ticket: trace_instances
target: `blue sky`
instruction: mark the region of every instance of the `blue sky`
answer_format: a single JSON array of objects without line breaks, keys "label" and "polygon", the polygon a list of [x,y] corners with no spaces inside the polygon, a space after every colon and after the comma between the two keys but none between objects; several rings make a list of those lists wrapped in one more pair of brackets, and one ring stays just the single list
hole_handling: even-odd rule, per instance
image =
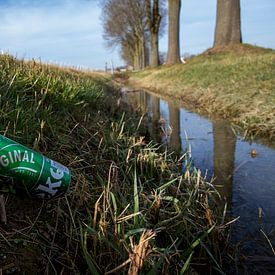
[{"label": "blue sky", "polygon": [[[40,58],[45,62],[51,62],[71,66],[79,66],[85,68],[104,68],[105,62],[113,61],[116,66],[123,64],[116,50],[106,49],[102,36],[102,29],[100,19],[101,10],[96,0],[0,0],[0,50],[6,51],[21,58]],[[216,0],[182,0],[181,21],[181,53],[187,53],[197,54],[212,46],[214,33],[216,6]],[[241,0],[242,14],[242,30],[244,42],[261,46],[275,48],[275,0]],[[160,40],[160,51],[167,51],[167,35]]]}]

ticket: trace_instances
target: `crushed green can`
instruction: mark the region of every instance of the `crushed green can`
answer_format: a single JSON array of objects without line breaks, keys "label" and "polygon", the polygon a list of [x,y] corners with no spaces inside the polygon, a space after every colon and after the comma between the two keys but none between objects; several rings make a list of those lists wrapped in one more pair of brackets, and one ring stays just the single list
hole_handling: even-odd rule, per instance
[{"label": "crushed green can", "polygon": [[69,169],[61,164],[50,159],[18,143],[1,135],[0,136],[0,174],[6,177],[12,178],[16,186],[20,189],[24,189],[33,197],[50,199],[60,196],[66,192],[71,180],[71,174]]}]

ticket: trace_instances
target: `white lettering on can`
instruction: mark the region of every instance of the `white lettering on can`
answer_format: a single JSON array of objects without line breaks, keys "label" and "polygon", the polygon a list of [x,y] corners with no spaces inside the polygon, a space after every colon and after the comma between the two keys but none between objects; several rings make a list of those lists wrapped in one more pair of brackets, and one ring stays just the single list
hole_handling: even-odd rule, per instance
[{"label": "white lettering on can", "polygon": [[15,151],[17,150],[14,150],[14,161],[17,162],[21,162],[21,151],[19,150]]},{"label": "white lettering on can", "polygon": [[10,162],[13,163],[14,163],[12,156],[12,152],[7,153],[9,154]]},{"label": "white lettering on can", "polygon": [[34,153],[31,153],[31,156],[30,163],[35,164],[34,157]]},{"label": "white lettering on can", "polygon": [[7,157],[5,155],[1,155],[3,156],[0,156],[0,162],[3,167],[7,167],[9,165],[9,161]]},{"label": "white lettering on can", "polygon": [[64,174],[64,172],[58,169],[57,169],[55,173],[53,169],[53,168],[50,168],[50,172],[52,177],[57,180],[59,180],[63,178]]},{"label": "white lettering on can", "polygon": [[45,192],[51,195],[52,196],[54,196],[56,194],[57,190],[52,188],[57,188],[61,186],[61,181],[55,182],[51,182],[51,180],[49,176],[46,183],[47,186],[41,185],[38,186],[37,190],[40,190]]},{"label": "white lettering on can", "polygon": [[25,151],[24,154],[22,161],[29,162],[29,156],[27,151]]},{"label": "white lettering on can", "polygon": [[[53,196],[57,193],[58,190],[54,188],[56,188],[60,187],[62,183],[61,179],[63,178],[64,174],[64,172],[60,170],[55,168],[57,170],[55,171],[51,166],[50,170],[50,174],[52,175],[48,177],[46,182],[45,185],[39,185],[36,190],[39,190],[44,192],[48,194],[52,197]],[[57,180],[56,182],[52,182],[51,176],[53,180]]]}]

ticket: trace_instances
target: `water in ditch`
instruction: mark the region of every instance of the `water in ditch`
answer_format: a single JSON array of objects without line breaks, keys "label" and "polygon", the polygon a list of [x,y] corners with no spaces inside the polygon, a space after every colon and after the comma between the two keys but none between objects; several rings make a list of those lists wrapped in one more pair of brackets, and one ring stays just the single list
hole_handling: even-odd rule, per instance
[{"label": "water in ditch", "polygon": [[228,122],[223,120],[212,121],[197,114],[189,111],[172,100],[165,100],[155,95],[145,91],[123,93],[123,98],[131,105],[148,114],[148,130],[150,134],[156,141],[169,144],[170,148],[177,152],[189,151],[195,166],[201,170],[204,176],[207,172],[208,177],[215,177],[215,184],[222,197],[228,202],[230,217],[239,219],[232,226],[231,241],[240,247],[249,265],[245,265],[241,273],[254,274],[275,274],[275,256],[273,248],[275,248],[275,145],[266,140],[247,142],[240,136],[236,135]]}]

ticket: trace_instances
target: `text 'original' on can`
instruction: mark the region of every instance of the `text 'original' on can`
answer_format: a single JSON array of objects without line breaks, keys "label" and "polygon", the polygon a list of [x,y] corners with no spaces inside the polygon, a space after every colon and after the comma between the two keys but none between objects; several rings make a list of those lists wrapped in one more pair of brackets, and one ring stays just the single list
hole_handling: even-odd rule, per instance
[{"label": "text 'original' on can", "polygon": [[66,192],[71,180],[71,174],[69,169],[61,164],[50,159],[18,143],[1,135],[0,136],[0,174],[6,177],[12,178],[17,188],[24,189],[33,197],[50,199],[60,196]]}]

